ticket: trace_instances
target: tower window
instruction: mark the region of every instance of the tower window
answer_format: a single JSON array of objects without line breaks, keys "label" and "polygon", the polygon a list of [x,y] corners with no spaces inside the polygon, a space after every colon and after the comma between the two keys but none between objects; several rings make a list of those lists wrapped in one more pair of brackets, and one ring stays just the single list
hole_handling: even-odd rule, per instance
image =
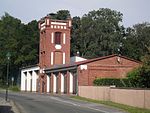
[{"label": "tower window", "polygon": [[61,32],[55,32],[55,44],[61,44]]}]

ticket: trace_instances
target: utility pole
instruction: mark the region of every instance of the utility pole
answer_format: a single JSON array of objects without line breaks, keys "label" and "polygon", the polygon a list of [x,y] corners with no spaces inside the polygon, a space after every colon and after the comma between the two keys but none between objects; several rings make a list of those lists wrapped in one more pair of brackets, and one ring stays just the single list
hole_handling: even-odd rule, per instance
[{"label": "utility pole", "polygon": [[9,52],[6,54],[7,60],[7,71],[6,84],[6,94],[5,99],[7,102],[8,98],[8,82],[9,70],[9,63],[11,54]]}]

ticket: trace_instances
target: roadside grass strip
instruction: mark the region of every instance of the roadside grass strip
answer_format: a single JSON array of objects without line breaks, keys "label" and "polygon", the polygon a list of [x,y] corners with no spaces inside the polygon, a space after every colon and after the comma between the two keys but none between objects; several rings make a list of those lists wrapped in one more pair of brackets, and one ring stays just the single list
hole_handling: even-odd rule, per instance
[{"label": "roadside grass strip", "polygon": [[150,109],[146,109],[135,107],[130,106],[116,103],[109,101],[102,101],[91,99],[78,96],[71,96],[71,98],[85,101],[90,102],[101,104],[102,104],[112,107],[118,108],[123,110],[129,113],[150,113]]}]

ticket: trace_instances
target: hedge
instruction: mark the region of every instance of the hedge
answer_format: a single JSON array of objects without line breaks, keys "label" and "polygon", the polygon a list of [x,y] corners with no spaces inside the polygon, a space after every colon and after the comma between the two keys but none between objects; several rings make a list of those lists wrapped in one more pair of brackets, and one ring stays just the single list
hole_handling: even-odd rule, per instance
[{"label": "hedge", "polygon": [[130,80],[126,78],[122,79],[114,78],[98,78],[93,81],[94,85],[99,86],[108,86],[115,85],[117,87],[134,87],[134,86]]}]

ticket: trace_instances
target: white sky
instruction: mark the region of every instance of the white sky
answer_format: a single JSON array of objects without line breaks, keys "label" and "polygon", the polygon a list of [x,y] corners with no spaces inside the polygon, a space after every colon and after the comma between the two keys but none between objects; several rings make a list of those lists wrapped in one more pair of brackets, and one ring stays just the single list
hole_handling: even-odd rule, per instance
[{"label": "white sky", "polygon": [[100,8],[108,8],[119,11],[122,13],[123,13],[123,25],[125,25],[125,27],[131,26],[135,24],[145,22],[145,21],[150,22],[150,0],[0,0],[0,16],[3,16],[5,11],[6,12],[7,12],[11,15],[17,18],[21,19],[21,20],[23,23],[27,23],[33,20],[38,20],[49,13],[54,13],[62,9],[66,9],[70,11],[72,17],[76,16],[80,16],[81,17],[85,14],[86,14],[90,11],[94,10],[98,10]]}]

